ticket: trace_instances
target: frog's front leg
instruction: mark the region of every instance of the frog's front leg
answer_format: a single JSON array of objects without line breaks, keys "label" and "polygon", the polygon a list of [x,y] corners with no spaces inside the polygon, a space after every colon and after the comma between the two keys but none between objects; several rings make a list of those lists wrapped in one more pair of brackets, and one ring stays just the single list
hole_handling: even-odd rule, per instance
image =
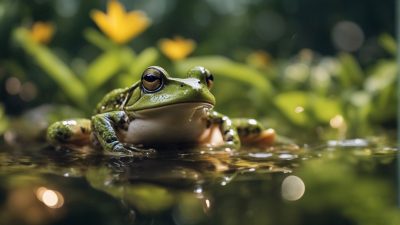
[{"label": "frog's front leg", "polygon": [[226,145],[233,148],[238,149],[240,148],[240,140],[237,131],[229,117],[226,116],[215,111],[210,111],[208,115],[209,122],[212,124],[218,124],[220,128],[222,137],[225,144]]},{"label": "frog's front leg", "polygon": [[129,125],[129,119],[127,115],[124,111],[112,111],[114,112],[109,112],[101,114],[96,115],[92,117],[92,127],[93,133],[102,147],[107,151],[116,152],[125,152],[130,153],[131,151],[125,147],[119,140],[117,134],[117,130],[120,129],[127,130]]}]

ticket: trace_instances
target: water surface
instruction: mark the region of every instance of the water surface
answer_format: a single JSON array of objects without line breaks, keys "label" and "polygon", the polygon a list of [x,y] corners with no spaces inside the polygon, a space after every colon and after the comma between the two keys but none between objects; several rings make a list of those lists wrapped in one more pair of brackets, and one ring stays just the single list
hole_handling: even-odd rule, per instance
[{"label": "water surface", "polygon": [[221,225],[230,224],[362,224],[400,224],[400,212],[396,206],[396,149],[387,143],[381,144],[359,139],[358,140],[336,141],[310,146],[297,147],[290,145],[277,146],[265,149],[246,148],[233,152],[229,152],[222,149],[158,149],[158,154],[151,154],[145,157],[125,157],[61,150],[42,144],[33,144],[25,146],[2,146],[0,153],[0,220],[3,225],[20,224],[108,224],[217,224]]}]

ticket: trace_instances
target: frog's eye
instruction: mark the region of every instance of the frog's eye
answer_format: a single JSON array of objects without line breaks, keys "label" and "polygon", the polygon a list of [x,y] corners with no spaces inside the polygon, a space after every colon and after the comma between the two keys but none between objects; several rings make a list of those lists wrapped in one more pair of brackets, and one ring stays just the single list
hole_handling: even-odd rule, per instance
[{"label": "frog's eye", "polygon": [[208,89],[211,89],[213,85],[214,81],[214,78],[212,74],[208,72],[206,75],[206,81]]},{"label": "frog's eye", "polygon": [[199,79],[204,85],[204,81],[207,86],[209,90],[210,89],[211,89],[213,85],[214,78],[210,71],[200,66],[196,66],[198,67],[195,67],[188,72],[188,77],[191,77]]},{"label": "frog's eye", "polygon": [[162,88],[163,84],[163,73],[159,70],[155,68],[149,68],[145,70],[142,76],[142,87],[145,92],[149,93],[153,93],[158,91]]},{"label": "frog's eye", "polygon": [[213,85],[214,79],[213,75],[210,72],[210,71],[202,67],[200,67],[201,74],[201,78],[202,76],[204,80],[205,79],[206,84],[209,90],[210,89],[211,89]]}]

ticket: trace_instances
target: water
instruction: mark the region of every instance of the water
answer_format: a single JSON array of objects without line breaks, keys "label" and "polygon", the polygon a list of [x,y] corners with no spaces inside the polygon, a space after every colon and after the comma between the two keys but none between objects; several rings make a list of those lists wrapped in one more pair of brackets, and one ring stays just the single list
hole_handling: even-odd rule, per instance
[{"label": "water", "polygon": [[400,212],[396,205],[396,159],[397,149],[386,143],[380,144],[360,139],[299,147],[287,145],[264,149],[247,148],[236,152],[231,152],[203,149],[170,149],[144,158],[119,157],[81,152],[60,151],[45,145],[30,145],[26,147],[17,147],[3,146],[0,155],[0,225],[19,224],[108,224],[217,224],[222,225],[267,224],[400,224]]}]

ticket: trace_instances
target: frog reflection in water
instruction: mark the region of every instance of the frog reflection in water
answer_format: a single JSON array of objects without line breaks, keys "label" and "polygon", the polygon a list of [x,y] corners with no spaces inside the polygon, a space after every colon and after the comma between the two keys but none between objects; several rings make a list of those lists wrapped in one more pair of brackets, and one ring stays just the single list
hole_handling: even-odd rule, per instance
[{"label": "frog reflection in water", "polygon": [[132,146],[153,147],[174,144],[191,144],[197,146],[208,146],[212,147],[221,146],[237,149],[242,144],[254,144],[269,145],[273,143],[275,138],[275,133],[273,129],[264,129],[255,119],[231,119],[213,110],[215,103],[215,98],[210,90],[213,84],[213,76],[208,70],[202,67],[196,67],[190,70],[185,79],[171,78],[163,68],[156,66],[151,66],[144,71],[140,80],[129,87],[114,90],[107,94],[97,107],[91,119],[74,119],[56,122],[49,127],[47,135],[49,141],[57,145],[72,146],[94,145],[98,144],[107,151],[112,152],[130,153],[139,149]]}]

